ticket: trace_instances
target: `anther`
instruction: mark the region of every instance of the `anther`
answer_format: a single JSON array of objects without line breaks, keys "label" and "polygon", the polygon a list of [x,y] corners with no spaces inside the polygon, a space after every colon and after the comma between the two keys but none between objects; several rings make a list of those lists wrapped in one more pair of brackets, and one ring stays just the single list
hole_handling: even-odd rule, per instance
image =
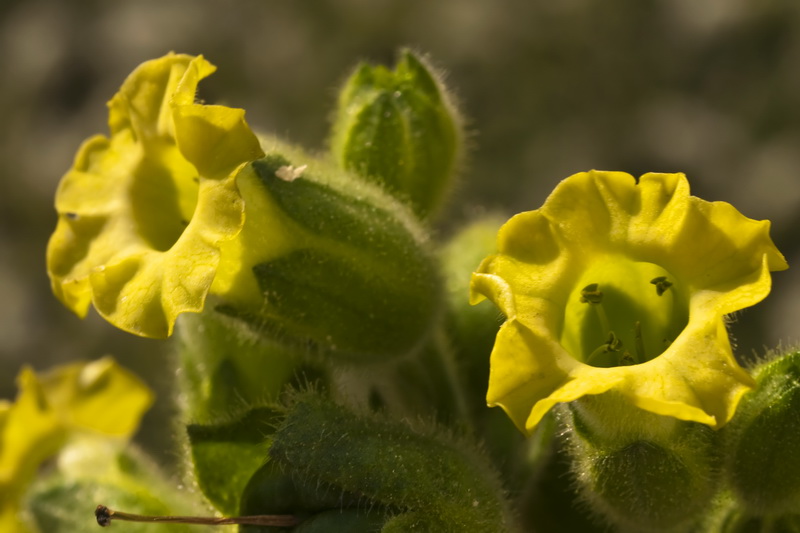
[{"label": "anther", "polygon": [[602,302],[603,294],[599,289],[599,285],[597,283],[593,283],[588,285],[581,290],[581,295],[580,302],[585,303],[598,304]]},{"label": "anther", "polygon": [[623,341],[617,337],[613,331],[610,331],[606,342],[605,346],[607,346],[607,351],[619,351],[623,345]]},{"label": "anther", "polygon": [[669,281],[666,276],[660,276],[651,280],[650,283],[656,286],[656,289],[658,296],[662,296],[664,292],[670,288],[673,284]]}]

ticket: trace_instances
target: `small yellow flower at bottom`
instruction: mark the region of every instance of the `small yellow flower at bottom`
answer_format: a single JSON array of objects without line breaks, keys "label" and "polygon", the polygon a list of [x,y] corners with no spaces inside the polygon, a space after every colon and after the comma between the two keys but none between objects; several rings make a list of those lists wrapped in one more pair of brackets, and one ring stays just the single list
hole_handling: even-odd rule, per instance
[{"label": "small yellow flower at bottom", "polygon": [[245,122],[243,110],[194,103],[197,83],[216,69],[202,57],[171,54],[138,66],[109,103],[110,138],[98,135],[87,140],[80,148],[72,169],[63,177],[55,197],[59,221],[47,249],[47,266],[54,294],[79,316],[85,316],[91,302],[102,316],[121,329],[147,337],[169,337],[179,313],[201,311],[220,262],[220,247],[238,235],[244,224],[244,203],[235,179],[243,165],[263,155],[258,140]]},{"label": "small yellow flower at bottom", "polygon": [[725,315],[762,301],[772,288],[770,272],[787,268],[786,262],[769,237],[769,222],[748,219],[726,202],[707,202],[689,195],[689,185],[683,174],[647,174],[638,179],[625,173],[592,171],[571,176],[559,184],[540,210],[517,214],[498,233],[498,253],[485,259],[471,279],[471,299],[474,304],[489,297],[506,316],[492,351],[487,403],[504,408],[520,430],[530,433],[548,410],[558,403],[574,401],[584,396],[615,390],[637,407],[654,413],[720,427],[730,420],[742,395],[754,385],[751,376],[734,360],[725,324]]},{"label": "small yellow flower at bottom", "polygon": [[21,498],[42,462],[59,452],[69,439],[84,434],[108,437],[116,440],[129,438],[135,431],[142,416],[152,403],[154,395],[138,378],[118,365],[113,359],[107,357],[90,363],[77,363],[61,366],[40,375],[25,367],[17,378],[19,393],[14,403],[0,402],[0,497],[0,531],[19,531],[22,526],[17,515]]}]

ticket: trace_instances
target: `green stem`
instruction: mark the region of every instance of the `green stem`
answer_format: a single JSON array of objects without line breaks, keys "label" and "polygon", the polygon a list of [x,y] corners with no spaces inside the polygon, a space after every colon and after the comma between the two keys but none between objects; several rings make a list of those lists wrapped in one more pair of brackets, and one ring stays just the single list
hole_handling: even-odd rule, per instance
[{"label": "green stem", "polygon": [[645,353],[643,340],[642,333],[641,322],[636,321],[634,326],[635,338],[636,362],[641,363],[645,362]]},{"label": "green stem", "polygon": [[433,341],[435,350],[440,360],[444,375],[451,392],[454,402],[454,406],[456,413],[456,420],[463,420],[471,430],[475,428],[467,401],[467,395],[464,386],[464,380],[460,378],[455,352],[449,339],[443,328],[438,328],[434,335]]}]

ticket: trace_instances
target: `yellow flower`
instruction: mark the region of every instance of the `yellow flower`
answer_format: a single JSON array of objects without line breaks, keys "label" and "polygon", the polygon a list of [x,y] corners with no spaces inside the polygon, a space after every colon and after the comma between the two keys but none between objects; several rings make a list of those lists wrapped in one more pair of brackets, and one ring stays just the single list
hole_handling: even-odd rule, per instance
[{"label": "yellow flower", "polygon": [[78,152],[72,169],[62,179],[55,198],[59,221],[47,249],[47,267],[55,295],[80,317],[86,314],[90,303],[110,322],[123,330],[149,337],[170,336],[176,317],[182,312],[200,312],[217,273],[222,246],[240,233],[244,223],[244,203],[235,178],[245,164],[263,155],[258,140],[245,122],[243,110],[194,103],[197,83],[216,69],[202,57],[171,54],[142,64],[128,78],[109,104],[110,139],[99,135],[86,140]]},{"label": "yellow flower", "polygon": [[471,280],[471,299],[474,304],[488,297],[507,315],[493,348],[487,401],[490,406],[500,405],[522,431],[531,432],[546,412],[556,404],[614,390],[643,410],[719,428],[730,420],[742,395],[753,386],[753,380],[734,360],[725,325],[725,315],[758,303],[771,289],[770,271],[787,269],[786,262],[769,237],[769,222],[747,219],[727,203],[705,201],[689,195],[689,185],[683,174],[646,174],[637,181],[626,173],[592,171],[571,176],[558,185],[541,209],[516,215],[498,232],[498,253],[485,259]]},{"label": "yellow flower", "polygon": [[20,499],[39,466],[45,459],[56,454],[70,438],[81,434],[100,435],[121,439],[129,438],[138,426],[141,417],[153,402],[153,394],[140,380],[118,365],[110,358],[105,358],[89,363],[76,363],[55,368],[39,377],[29,368],[24,368],[18,377],[19,395],[14,403],[0,402],[0,531],[19,531],[22,527],[18,522],[17,514]]}]

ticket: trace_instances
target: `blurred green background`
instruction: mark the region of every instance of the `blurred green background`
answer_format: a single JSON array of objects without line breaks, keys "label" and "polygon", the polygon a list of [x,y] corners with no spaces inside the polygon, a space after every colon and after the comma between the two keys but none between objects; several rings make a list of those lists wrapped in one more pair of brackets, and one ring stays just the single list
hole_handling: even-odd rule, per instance
[{"label": "blurred green background", "polygon": [[[206,55],[220,70],[200,87],[206,101],[246,108],[250,124],[311,148],[323,148],[337,88],[358,60],[391,63],[398,46],[409,46],[429,54],[458,96],[468,121],[470,154],[457,191],[437,231],[443,239],[460,224],[490,209],[514,212],[538,208],[556,183],[572,173],[590,169],[623,170],[636,175],[649,171],[685,171],[696,195],[705,199],[729,201],[750,218],[773,220],[773,238],[792,265],[800,264],[797,227],[800,222],[800,3],[795,0],[538,0],[349,0],[327,1],[251,0],[224,1],[170,0],[132,1],[3,0],[0,4],[0,180],[0,298],[0,398],[15,397],[14,377],[23,363],[42,369],[55,363],[112,354],[145,378],[160,393],[160,401],[145,421],[141,439],[150,451],[168,450],[172,429],[162,427],[171,407],[167,344],[122,334],[92,315],[82,322],[51,296],[44,263],[45,245],[57,219],[52,206],[54,190],[82,140],[95,133],[107,133],[105,103],[137,64],[171,51]],[[765,303],[739,314],[733,327],[741,356],[799,338],[795,324],[800,313],[800,276],[793,270],[774,276],[774,292]]]}]

